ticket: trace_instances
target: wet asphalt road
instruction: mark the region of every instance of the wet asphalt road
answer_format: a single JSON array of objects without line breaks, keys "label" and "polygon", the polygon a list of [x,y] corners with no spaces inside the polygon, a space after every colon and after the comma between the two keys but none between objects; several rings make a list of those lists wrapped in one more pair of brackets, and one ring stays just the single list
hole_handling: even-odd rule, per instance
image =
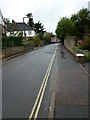
[{"label": "wet asphalt road", "polygon": [[[32,109],[38,93],[44,77],[47,70],[49,64],[51,60],[55,50],[57,44],[53,45],[50,45],[43,47],[31,52],[20,56],[8,61],[3,64],[2,68],[2,117],[5,118],[28,118],[30,114]],[[50,97],[52,86],[53,79],[53,75],[55,64],[54,62],[46,89],[44,97],[42,102],[40,111],[39,112],[38,118],[47,118],[48,116],[48,109],[50,101]]]}]

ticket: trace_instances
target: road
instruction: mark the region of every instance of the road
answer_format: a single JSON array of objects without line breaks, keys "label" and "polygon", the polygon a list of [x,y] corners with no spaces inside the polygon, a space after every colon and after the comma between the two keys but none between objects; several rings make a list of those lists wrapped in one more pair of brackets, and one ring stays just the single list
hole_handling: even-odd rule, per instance
[{"label": "road", "polygon": [[[53,75],[55,67],[55,50],[57,46],[57,44],[54,45],[50,45],[40,48],[36,50],[20,56],[10,60],[6,62],[2,65],[2,106],[2,114],[3,118],[30,118],[31,114],[32,113],[33,113],[32,117],[34,117],[36,113],[38,119],[39,118],[48,118],[48,112],[50,100],[51,91],[52,89]],[[46,88],[45,90],[43,85],[41,91],[42,92],[44,93],[42,95],[41,93],[39,97],[40,88],[44,80],[46,73],[47,69],[48,69],[48,73],[50,73],[50,77],[49,74],[47,78],[47,83],[43,83],[46,84]],[[33,112],[33,107],[35,107],[35,103],[37,103],[36,107]],[[38,96],[39,96],[38,102],[37,100],[36,100]],[[49,69],[47,68],[49,67]]]}]

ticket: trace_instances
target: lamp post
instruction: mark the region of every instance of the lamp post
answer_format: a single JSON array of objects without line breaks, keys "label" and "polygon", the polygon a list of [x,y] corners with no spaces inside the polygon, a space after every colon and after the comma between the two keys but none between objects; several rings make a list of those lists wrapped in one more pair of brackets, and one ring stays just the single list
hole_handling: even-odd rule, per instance
[{"label": "lamp post", "polygon": [[26,41],[26,37],[25,28],[25,24],[24,19],[28,17],[23,17],[23,21],[24,27],[24,41]]},{"label": "lamp post", "polygon": [[24,27],[24,40],[25,52],[26,50],[26,37],[25,28],[25,24],[24,19],[26,18],[30,18],[28,17],[23,17],[23,21]]}]

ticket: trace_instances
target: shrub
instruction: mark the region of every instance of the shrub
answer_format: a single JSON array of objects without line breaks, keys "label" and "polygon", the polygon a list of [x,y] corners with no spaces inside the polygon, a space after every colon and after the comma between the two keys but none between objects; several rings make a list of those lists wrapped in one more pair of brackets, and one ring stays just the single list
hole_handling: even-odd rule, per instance
[{"label": "shrub", "polygon": [[8,37],[4,36],[2,38],[2,48],[5,48],[7,45],[7,38]]},{"label": "shrub", "polygon": [[44,35],[43,39],[49,44],[51,43],[51,36],[49,34],[45,34],[47,35]]},{"label": "shrub", "polygon": [[90,52],[87,50],[83,50],[79,47],[81,46],[76,46],[72,49],[78,53],[82,53],[84,55],[85,59],[85,61],[90,62]]},{"label": "shrub", "polygon": [[83,53],[85,57],[85,61],[86,61],[90,62],[90,52],[87,50],[82,50],[82,54]]},{"label": "shrub", "polygon": [[74,46],[73,51],[75,52],[79,52],[81,47],[82,46]]},{"label": "shrub", "polygon": [[86,36],[86,39],[85,37],[83,41],[84,45],[85,50],[86,49],[90,49],[90,41]]},{"label": "shrub", "polygon": [[85,50],[89,50],[90,48],[90,40],[86,37],[82,40],[78,40],[78,44],[80,47],[80,49]]},{"label": "shrub", "polygon": [[26,45],[31,46],[33,46],[33,41],[32,40],[28,40],[27,42],[26,40]]},{"label": "shrub", "polygon": [[8,36],[3,36],[2,39],[2,48],[10,47],[17,46],[21,46],[23,41],[23,37],[21,36],[15,37],[17,36],[12,36],[6,37]]},{"label": "shrub", "polygon": [[21,46],[23,41],[23,40],[22,36],[17,36],[19,37],[14,36],[16,37],[13,37],[13,46]]},{"label": "shrub", "polygon": [[40,45],[40,37],[39,36],[35,36],[33,39],[34,46],[38,47],[36,46]]},{"label": "shrub", "polygon": [[13,42],[12,39],[13,41],[12,37],[3,36],[2,39],[2,48],[11,47],[13,46]]}]

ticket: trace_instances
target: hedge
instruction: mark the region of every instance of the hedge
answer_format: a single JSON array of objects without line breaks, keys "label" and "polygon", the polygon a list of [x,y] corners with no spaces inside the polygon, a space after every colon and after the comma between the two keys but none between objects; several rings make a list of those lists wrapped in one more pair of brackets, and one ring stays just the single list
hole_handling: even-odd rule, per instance
[{"label": "hedge", "polygon": [[23,37],[21,36],[15,37],[17,36],[12,36],[6,37],[8,36],[3,36],[2,39],[2,48],[11,47],[17,46],[21,46],[23,42]]}]

